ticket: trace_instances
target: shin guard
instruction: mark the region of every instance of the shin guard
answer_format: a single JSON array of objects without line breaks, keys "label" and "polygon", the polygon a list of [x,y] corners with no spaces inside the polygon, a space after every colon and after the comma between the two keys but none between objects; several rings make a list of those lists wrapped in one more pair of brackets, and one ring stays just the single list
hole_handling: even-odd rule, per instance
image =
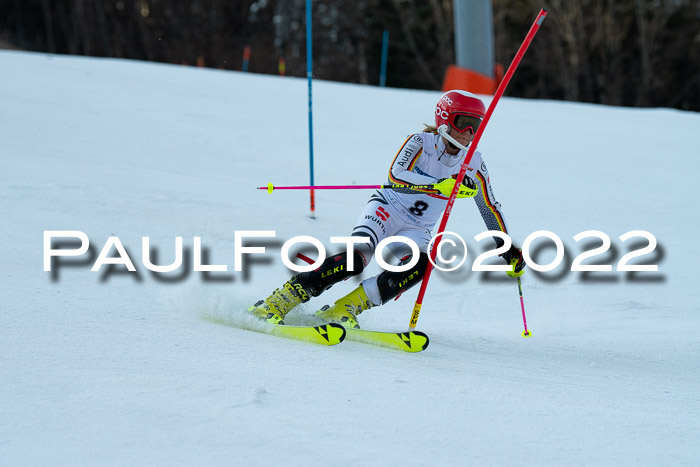
[{"label": "shin guard", "polygon": [[[384,271],[377,278],[377,285],[381,298],[383,304],[409,289],[420,282],[424,275],[429,259],[427,253],[420,253],[419,259],[416,265],[407,271],[399,272]],[[409,256],[398,263],[398,265],[406,264],[410,261],[411,257]]]},{"label": "shin guard", "polygon": [[360,274],[364,268],[362,256],[357,251],[353,251],[353,271],[348,271],[347,262],[347,253],[345,252],[330,257],[325,260],[320,267],[313,271],[298,274],[293,279],[305,289],[307,293],[314,297],[318,296],[334,284],[353,276]]}]

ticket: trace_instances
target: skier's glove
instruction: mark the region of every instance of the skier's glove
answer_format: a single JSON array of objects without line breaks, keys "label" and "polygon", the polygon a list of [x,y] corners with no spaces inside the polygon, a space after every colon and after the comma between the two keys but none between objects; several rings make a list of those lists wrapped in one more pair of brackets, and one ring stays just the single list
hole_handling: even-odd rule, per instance
[{"label": "skier's glove", "polygon": [[[477,193],[476,185],[473,180],[465,175],[464,180],[465,183],[460,184],[459,190],[456,196],[458,198],[474,197]],[[445,178],[438,180],[437,184],[433,184],[433,188],[439,191],[444,196],[448,198],[451,194],[454,186],[456,182],[455,178]]]},{"label": "skier's glove", "polygon": [[509,264],[513,266],[513,270],[505,272],[507,275],[513,277],[519,277],[524,273],[525,263],[523,258],[521,249],[520,249],[512,245],[509,250],[501,255],[500,256]]}]

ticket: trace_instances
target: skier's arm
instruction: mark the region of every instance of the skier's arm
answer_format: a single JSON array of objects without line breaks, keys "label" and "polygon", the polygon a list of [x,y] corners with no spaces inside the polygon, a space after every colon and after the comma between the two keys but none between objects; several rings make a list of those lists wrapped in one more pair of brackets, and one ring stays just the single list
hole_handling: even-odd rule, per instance
[{"label": "skier's arm", "polygon": [[[497,230],[508,234],[507,225],[501,211],[501,206],[494,197],[487,168],[483,160],[476,171],[476,181],[478,192],[474,198],[481,215],[488,230]],[[503,246],[503,241],[499,238],[493,237],[498,247]]]},{"label": "skier's arm", "polygon": [[[498,230],[508,234],[507,226],[501,211],[501,206],[495,199],[492,188],[490,184],[490,178],[485,163],[481,160],[476,175],[478,188],[478,192],[474,199],[477,205],[488,230]],[[519,277],[524,273],[525,263],[523,258],[521,249],[512,244],[510,249],[504,253],[500,255],[509,265],[513,266],[513,270],[506,273],[512,277]],[[496,244],[499,249],[503,244],[503,240],[497,237],[493,237]]]},{"label": "skier's arm", "polygon": [[[407,139],[397,153],[391,165],[388,177],[390,183],[404,185],[430,185],[436,183],[438,180],[432,177],[413,172],[414,167],[421,155],[423,150],[423,141],[419,134],[414,134]],[[437,193],[438,191],[434,189],[401,189],[401,191],[417,193]]]}]

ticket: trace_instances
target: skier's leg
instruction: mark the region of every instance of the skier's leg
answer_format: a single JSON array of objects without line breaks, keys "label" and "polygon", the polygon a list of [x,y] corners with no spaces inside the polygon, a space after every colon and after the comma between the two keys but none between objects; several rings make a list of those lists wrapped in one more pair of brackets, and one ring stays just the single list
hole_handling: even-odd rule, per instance
[{"label": "skier's leg", "polygon": [[[361,286],[366,290],[367,295],[372,297],[371,300],[374,306],[381,305],[398,296],[420,282],[424,275],[429,259],[427,253],[421,252],[417,263],[408,270],[400,272],[385,271],[378,275],[364,280]],[[403,265],[411,262],[412,256],[402,258],[398,265]]]},{"label": "skier's leg", "polygon": [[[253,314],[270,322],[281,323],[288,312],[300,304],[309,301],[311,297],[317,297],[336,283],[361,273],[370,260],[378,243],[385,238],[394,234],[405,226],[399,214],[386,201],[380,193],[376,193],[370,199],[361,213],[352,232],[352,236],[364,237],[368,239],[367,243],[357,245],[353,253],[353,271],[348,270],[346,251],[327,258],[320,267],[313,271],[298,274],[285,283],[280,289],[276,289],[267,299],[259,301],[249,309]],[[356,309],[366,309],[372,305],[360,295],[354,299]],[[354,322],[354,315],[346,313],[345,318],[351,318]],[[396,254],[392,247],[388,248]],[[366,306],[360,305],[362,300]]]},{"label": "skier's leg", "polygon": [[287,313],[300,304],[307,302],[312,298],[319,295],[336,283],[361,273],[365,265],[361,254],[353,251],[353,270],[349,271],[347,251],[327,258],[317,270],[297,274],[283,284],[281,288],[275,290],[267,299],[259,301],[249,309],[251,313],[274,324],[284,324],[283,320]]},{"label": "skier's leg", "polygon": [[[342,324],[347,327],[356,328],[360,327],[357,321],[357,315],[368,309],[383,304],[409,289],[422,280],[428,261],[428,255],[420,252],[418,262],[408,270],[400,272],[385,271],[377,276],[367,279],[358,287],[345,296],[335,301],[333,306],[325,306],[316,314],[323,320]],[[411,259],[410,255],[398,263],[400,265],[407,264]]]},{"label": "skier's leg", "polygon": [[360,274],[371,258],[377,243],[387,235],[388,227],[382,219],[386,220],[393,216],[382,197],[376,195],[371,198],[360,215],[356,226],[351,235],[369,239],[366,244],[358,244],[353,252],[353,270],[349,271],[347,252],[334,255],[326,259],[318,269],[294,276],[280,288],[275,290],[267,299],[259,301],[248,310],[260,318],[276,324],[283,324],[283,320],[287,313],[300,304],[309,301],[311,297],[317,297],[334,284],[355,275]]},{"label": "skier's leg", "polygon": [[[355,249],[356,254],[360,255],[364,264],[367,265],[371,259],[378,244],[383,240],[405,227],[402,217],[389,203],[381,193],[377,192],[370,199],[361,213],[352,232],[352,236],[358,236],[368,238],[367,243],[357,245]],[[372,306],[372,302],[365,293],[364,289],[360,286],[344,297],[336,301],[333,306],[325,306],[317,312],[317,316],[326,321],[338,322],[347,327],[359,327],[356,319],[356,315]]]},{"label": "skier's leg", "polygon": [[379,193],[372,196],[359,216],[351,236],[367,238],[366,243],[356,244],[353,254],[353,271],[348,270],[346,252],[332,256],[325,260],[321,267],[313,271],[299,274],[293,278],[296,282],[309,295],[315,297],[319,295],[336,283],[361,273],[370,260],[378,243],[385,238],[394,234],[403,224],[395,221],[399,216],[388,204]]},{"label": "skier's leg", "polygon": [[[408,270],[400,272],[385,271],[377,276],[365,280],[361,285],[345,296],[339,299],[331,306],[324,306],[316,315],[327,321],[340,323],[347,327],[360,328],[356,318],[361,313],[369,308],[383,304],[407,290],[421,281],[428,263],[427,246],[430,240],[430,232],[425,229],[409,227],[394,234],[407,237],[412,241],[416,243],[419,249],[419,257],[417,263]],[[404,265],[411,262],[413,250],[407,245],[402,243],[393,243],[387,247],[396,256],[401,259],[397,265]]]}]

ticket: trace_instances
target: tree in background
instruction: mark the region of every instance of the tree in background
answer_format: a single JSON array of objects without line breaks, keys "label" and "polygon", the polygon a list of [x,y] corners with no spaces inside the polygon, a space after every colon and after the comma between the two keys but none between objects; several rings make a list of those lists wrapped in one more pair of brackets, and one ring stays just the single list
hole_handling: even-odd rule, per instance
[{"label": "tree in background", "polygon": [[[508,95],[634,106],[661,106],[700,110],[700,3],[696,0],[549,0],[493,0],[496,61],[508,65],[540,6],[551,12],[509,89]],[[167,0],[0,0],[0,40],[22,49],[59,53],[126,58],[240,70],[245,46],[251,46],[250,72],[277,74],[278,58],[285,57],[287,74],[302,77],[306,75],[305,36],[305,0],[193,0],[186,2]],[[439,90],[446,67],[454,62],[452,0],[313,0],[314,76],[321,79],[368,84],[378,84],[383,30],[390,30],[390,44],[387,82],[389,86]]]},{"label": "tree in background", "polygon": [[[543,28],[539,32],[536,46],[530,49],[518,71],[519,76],[512,84],[509,95],[633,106],[664,106],[695,110],[700,110],[700,2],[694,0],[581,0],[574,2],[563,0],[550,0],[547,6],[550,12]],[[506,64],[516,51],[521,32],[526,26],[524,19],[539,7],[539,2],[532,0],[493,0],[496,60]]]}]

